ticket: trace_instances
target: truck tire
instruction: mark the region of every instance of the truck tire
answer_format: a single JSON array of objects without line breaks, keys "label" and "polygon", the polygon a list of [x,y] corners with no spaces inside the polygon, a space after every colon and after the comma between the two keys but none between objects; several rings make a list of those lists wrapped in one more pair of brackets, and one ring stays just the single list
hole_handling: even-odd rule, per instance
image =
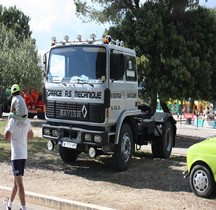
[{"label": "truck tire", "polygon": [[40,119],[45,119],[45,113],[41,112],[40,112],[38,113],[37,114],[37,118]]},{"label": "truck tire", "polygon": [[36,114],[32,113],[28,113],[28,118],[32,119],[33,118],[34,118]]},{"label": "truck tire", "polygon": [[59,147],[59,153],[62,160],[66,163],[70,163],[75,162],[79,154],[79,152],[77,150],[73,149],[66,148],[61,146],[60,144]]},{"label": "truck tire", "polygon": [[213,193],[215,189],[215,184],[212,173],[209,169],[209,168],[203,165],[195,165],[192,169],[190,173],[190,179],[189,177],[190,182],[190,186],[195,195],[201,197],[205,198],[209,198]]},{"label": "truck tire", "polygon": [[156,158],[169,158],[171,154],[174,141],[174,137],[173,126],[171,122],[169,121],[167,121],[164,126],[162,136],[155,136],[153,140],[151,145],[153,156]]},{"label": "truck tire", "polygon": [[114,163],[116,170],[121,171],[126,171],[129,167],[130,162],[131,162],[133,150],[133,137],[131,127],[126,123],[125,122],[122,126],[120,133],[119,142],[115,147],[114,153],[113,157]]}]

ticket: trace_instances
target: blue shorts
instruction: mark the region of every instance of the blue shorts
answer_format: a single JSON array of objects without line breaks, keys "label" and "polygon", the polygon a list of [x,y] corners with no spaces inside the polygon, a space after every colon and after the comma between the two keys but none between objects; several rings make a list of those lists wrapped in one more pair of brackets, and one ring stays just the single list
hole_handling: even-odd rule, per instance
[{"label": "blue shorts", "polygon": [[13,174],[15,176],[22,176],[24,175],[24,171],[26,163],[26,159],[20,159],[16,160],[12,160],[12,164]]}]

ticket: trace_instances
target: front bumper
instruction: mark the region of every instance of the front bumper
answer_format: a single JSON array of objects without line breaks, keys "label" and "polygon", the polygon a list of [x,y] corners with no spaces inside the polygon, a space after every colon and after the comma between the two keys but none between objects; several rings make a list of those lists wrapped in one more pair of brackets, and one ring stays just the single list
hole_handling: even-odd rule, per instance
[{"label": "front bumper", "polygon": [[47,124],[43,124],[42,127],[42,134],[43,138],[46,138],[51,140],[55,142],[55,144],[61,144],[62,142],[63,141],[75,143],[79,145],[90,145],[98,147],[101,147],[108,144],[109,139],[107,131],[103,131],[91,130],[75,127],[63,126],[55,126]]}]

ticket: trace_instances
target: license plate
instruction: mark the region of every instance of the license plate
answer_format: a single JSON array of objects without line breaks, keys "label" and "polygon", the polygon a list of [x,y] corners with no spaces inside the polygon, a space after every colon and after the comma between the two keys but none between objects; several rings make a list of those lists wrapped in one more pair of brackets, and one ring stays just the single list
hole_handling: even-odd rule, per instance
[{"label": "license plate", "polygon": [[62,147],[70,148],[75,149],[77,148],[77,144],[75,143],[63,141],[62,143]]}]

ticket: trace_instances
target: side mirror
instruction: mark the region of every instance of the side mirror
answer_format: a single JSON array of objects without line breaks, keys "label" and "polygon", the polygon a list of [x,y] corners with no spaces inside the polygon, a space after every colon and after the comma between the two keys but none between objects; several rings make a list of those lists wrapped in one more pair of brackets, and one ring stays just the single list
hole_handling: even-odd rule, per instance
[{"label": "side mirror", "polygon": [[43,56],[43,64],[46,65],[47,61],[47,54],[46,52]]},{"label": "side mirror", "polygon": [[49,52],[46,52],[43,56],[44,72],[44,76],[46,76],[47,72],[47,53]]}]

